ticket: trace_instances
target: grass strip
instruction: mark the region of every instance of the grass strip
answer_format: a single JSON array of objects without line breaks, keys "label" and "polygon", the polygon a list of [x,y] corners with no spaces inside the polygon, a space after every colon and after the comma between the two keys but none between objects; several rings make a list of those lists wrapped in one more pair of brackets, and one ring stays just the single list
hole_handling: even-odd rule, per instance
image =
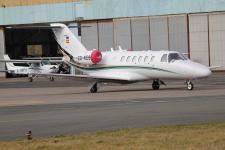
[{"label": "grass strip", "polygon": [[44,138],[29,140],[20,140],[4,142],[0,142],[0,149],[3,150],[77,150],[75,149],[82,150],[143,150],[196,150],[225,150],[225,123],[206,123],[204,124],[182,125],[171,126],[167,126],[144,128],[139,128],[123,129],[112,131],[105,131],[93,133],[83,133],[79,135],[71,136],[57,136],[48,138]]}]

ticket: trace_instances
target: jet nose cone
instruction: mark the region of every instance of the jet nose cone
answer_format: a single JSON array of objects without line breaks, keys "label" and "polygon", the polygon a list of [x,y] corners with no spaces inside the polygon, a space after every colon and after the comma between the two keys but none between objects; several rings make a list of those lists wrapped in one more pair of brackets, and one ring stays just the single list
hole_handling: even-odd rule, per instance
[{"label": "jet nose cone", "polygon": [[211,70],[207,67],[206,66],[202,66],[196,70],[196,74],[197,78],[205,78],[211,75],[212,74]]}]

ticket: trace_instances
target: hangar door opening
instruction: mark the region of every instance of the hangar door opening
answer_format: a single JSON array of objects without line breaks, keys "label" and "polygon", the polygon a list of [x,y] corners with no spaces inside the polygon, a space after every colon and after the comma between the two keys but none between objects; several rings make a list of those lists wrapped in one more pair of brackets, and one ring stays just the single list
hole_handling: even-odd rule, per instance
[{"label": "hangar door opening", "polygon": [[7,54],[12,58],[17,58],[19,59],[23,57],[52,57],[61,56],[59,51],[58,50],[58,45],[54,38],[52,31],[47,29],[43,30],[33,29],[5,29],[5,38],[6,54]]}]

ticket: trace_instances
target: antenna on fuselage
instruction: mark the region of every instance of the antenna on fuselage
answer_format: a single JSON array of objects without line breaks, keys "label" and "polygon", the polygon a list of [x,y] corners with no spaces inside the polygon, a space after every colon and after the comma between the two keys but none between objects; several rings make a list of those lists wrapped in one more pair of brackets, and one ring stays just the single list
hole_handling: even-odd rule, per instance
[{"label": "antenna on fuselage", "polygon": [[119,44],[118,48],[119,50],[123,50],[121,46]]}]

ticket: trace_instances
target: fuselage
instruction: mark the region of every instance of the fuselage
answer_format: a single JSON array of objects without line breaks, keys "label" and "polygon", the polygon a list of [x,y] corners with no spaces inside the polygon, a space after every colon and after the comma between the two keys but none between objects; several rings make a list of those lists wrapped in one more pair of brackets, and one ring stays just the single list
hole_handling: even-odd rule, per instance
[{"label": "fuselage", "polygon": [[[131,51],[119,50],[117,51],[102,52],[102,61],[97,64],[85,64],[79,63],[83,59],[87,59],[87,57],[78,56],[73,59],[73,61],[66,61],[72,65],[73,65],[86,74],[90,76],[96,76],[101,77],[108,79],[114,79],[131,81],[135,81],[155,79],[164,79],[169,78],[190,80],[198,78],[203,78],[208,77],[211,73],[210,69],[207,67],[198,63],[196,63],[186,58],[178,52],[174,51]],[[79,57],[79,61],[77,58]]]},{"label": "fuselage", "polygon": [[14,68],[10,70],[10,73],[17,74],[22,74],[24,75],[38,73],[46,73],[44,74],[52,73],[56,73],[58,70],[58,66],[56,65],[43,65],[38,67],[24,66],[14,66]]}]

